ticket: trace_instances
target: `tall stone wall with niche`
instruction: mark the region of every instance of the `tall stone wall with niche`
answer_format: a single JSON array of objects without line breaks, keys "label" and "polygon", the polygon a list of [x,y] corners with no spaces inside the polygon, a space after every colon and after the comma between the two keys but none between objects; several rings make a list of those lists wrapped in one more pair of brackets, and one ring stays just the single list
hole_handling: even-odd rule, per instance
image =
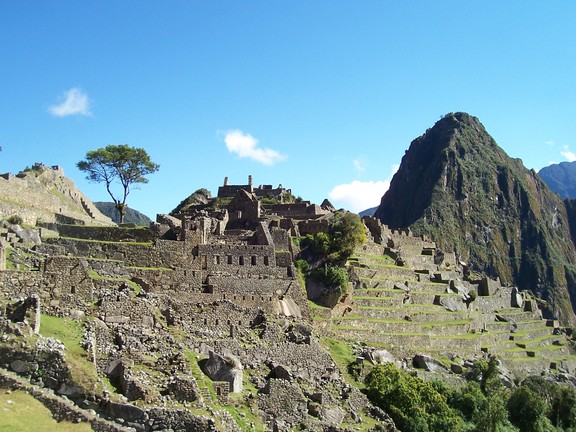
[{"label": "tall stone wall with niche", "polygon": [[201,269],[210,272],[223,272],[234,273],[248,269],[250,273],[269,275],[277,275],[274,246],[250,245],[207,244],[209,245],[199,245],[198,249],[201,265]]}]

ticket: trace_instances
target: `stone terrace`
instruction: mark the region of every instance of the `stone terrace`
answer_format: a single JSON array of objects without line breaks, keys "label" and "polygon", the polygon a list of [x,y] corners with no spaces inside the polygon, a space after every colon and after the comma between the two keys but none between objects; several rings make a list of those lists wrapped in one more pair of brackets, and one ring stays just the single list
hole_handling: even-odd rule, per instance
[{"label": "stone terrace", "polygon": [[[499,282],[485,280],[473,283],[464,279],[463,270],[456,267],[454,257],[448,257],[439,265],[434,263],[435,245],[406,233],[387,233],[387,246],[373,244],[358,251],[350,260],[353,286],[347,299],[332,310],[328,327],[334,334],[352,341],[362,341],[372,346],[386,349],[401,358],[421,353],[451,359],[457,356],[498,355],[507,366],[519,371],[537,368],[573,368],[576,363],[557,322],[543,319],[532,298],[526,293],[519,292],[515,289],[501,286]],[[404,265],[397,265],[401,261]]]}]

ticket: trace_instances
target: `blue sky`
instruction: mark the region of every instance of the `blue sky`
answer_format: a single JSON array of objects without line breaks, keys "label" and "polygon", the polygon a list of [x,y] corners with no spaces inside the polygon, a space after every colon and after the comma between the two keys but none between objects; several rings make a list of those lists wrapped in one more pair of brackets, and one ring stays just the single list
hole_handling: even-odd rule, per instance
[{"label": "blue sky", "polygon": [[96,2],[0,0],[0,89],[2,96],[0,111],[0,172],[16,172],[36,162],[63,167],[67,176],[94,201],[109,200],[103,185],[89,184],[75,166],[89,150],[116,143],[145,148],[160,168],[140,190],[133,190],[127,204],[151,216],[168,212],[197,188],[206,187],[214,194],[227,175],[231,184],[244,184],[252,174],[255,184],[282,184],[298,196],[319,203],[327,197],[337,206],[357,211],[376,206],[410,142],[448,112],[465,111],[478,117],[505,152],[537,170],[551,163],[576,159],[576,4],[572,1],[489,0],[479,1],[319,1],[100,1]]}]

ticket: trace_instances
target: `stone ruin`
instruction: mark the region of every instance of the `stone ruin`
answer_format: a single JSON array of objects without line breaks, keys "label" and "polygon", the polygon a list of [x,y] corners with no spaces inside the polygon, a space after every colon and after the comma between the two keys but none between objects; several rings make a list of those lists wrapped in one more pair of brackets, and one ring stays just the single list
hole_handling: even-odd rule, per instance
[{"label": "stone ruin", "polygon": [[[300,232],[327,230],[330,211],[309,203],[262,204],[257,191],[276,197],[290,191],[282,188],[253,188],[250,182],[242,187],[225,186],[236,191],[226,206],[197,205],[176,216],[160,215],[148,230],[125,228],[61,225],[51,226],[61,234],[59,238],[45,238],[35,250],[44,258],[34,271],[0,271],[0,291],[5,299],[36,298],[43,314],[83,323],[82,345],[98,376],[107,378],[114,387],[114,392],[100,393],[78,386],[66,368],[63,357],[49,365],[22,348],[3,349],[1,344],[16,344],[11,336],[0,344],[0,363],[9,367],[16,360],[27,365],[25,373],[30,380],[67,397],[107,418],[139,430],[187,429],[193,424],[203,424],[198,430],[240,430],[227,411],[211,408],[218,399],[222,404],[237,394],[253,414],[251,418],[271,430],[289,430],[301,424],[318,425],[321,429],[334,428],[345,422],[359,423],[370,414],[371,406],[365,396],[342,381],[335,364],[313,335],[305,288],[300,285],[294,263],[295,249],[290,236]],[[378,422],[390,430],[395,430],[389,418],[380,416]],[[187,408],[206,411],[210,421],[191,413]],[[38,374],[39,369],[52,378],[48,382]],[[340,394],[346,394],[347,405],[343,408]],[[286,410],[288,398],[295,410]],[[144,411],[144,406],[164,407]]]},{"label": "stone ruin", "polygon": [[[99,377],[107,377],[122,397],[119,401],[110,394],[97,394],[78,387],[66,371],[58,349],[52,366],[23,349],[0,350],[0,364],[14,365],[31,379],[86,406],[105,417],[142,431],[186,428],[193,423],[202,430],[240,430],[227,411],[211,408],[230,400],[247,405],[254,421],[260,421],[269,430],[289,430],[302,425],[320,430],[342,430],[363,422],[363,416],[374,417],[371,405],[359,390],[344,383],[333,360],[319,344],[319,333],[353,342],[360,364],[381,362],[383,345],[400,365],[449,371],[429,357],[440,354],[454,361],[447,367],[462,371],[466,366],[456,358],[508,353],[531,357],[531,365],[573,371],[572,354],[556,321],[543,319],[534,297],[486,278],[475,279],[453,254],[440,251],[431,240],[414,236],[409,230],[392,230],[370,216],[363,219],[369,241],[350,259],[350,289],[332,309],[315,309],[313,319],[304,287],[299,284],[294,260],[298,251],[290,237],[329,231],[333,207],[327,200],[319,206],[307,202],[270,204],[259,199],[258,190],[276,199],[289,189],[254,188],[250,177],[247,185],[229,185],[226,179],[218,194],[227,205],[198,204],[177,215],[159,215],[148,230],[137,229],[59,225],[60,238],[45,238],[36,249],[44,258],[35,271],[0,271],[0,291],[11,306],[4,308],[0,317],[23,334],[42,333],[40,313],[83,322],[83,345]],[[396,430],[384,413],[379,413],[376,420],[384,430]],[[208,418],[191,414],[188,408],[208,412]],[[39,369],[48,370],[49,382],[36,373]],[[541,355],[552,345],[554,356]],[[533,342],[546,344],[537,350]],[[147,411],[144,406],[162,407]]]}]

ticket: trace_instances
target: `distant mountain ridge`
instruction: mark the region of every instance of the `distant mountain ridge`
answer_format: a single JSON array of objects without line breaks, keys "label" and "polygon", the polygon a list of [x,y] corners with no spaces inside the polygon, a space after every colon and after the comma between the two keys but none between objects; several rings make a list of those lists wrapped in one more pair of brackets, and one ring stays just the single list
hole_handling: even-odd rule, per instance
[{"label": "distant mountain ridge", "polygon": [[561,163],[548,166],[541,169],[538,173],[551,190],[555,192],[563,198],[568,198],[572,199],[576,198],[576,162],[561,162]]},{"label": "distant mountain ridge", "polygon": [[454,113],[445,116],[423,135],[412,142],[375,214],[382,222],[392,227],[410,227],[415,234],[428,236],[446,251],[453,251],[473,268],[521,288],[531,290],[549,301],[552,312],[566,323],[576,324],[573,307],[576,302],[576,253],[570,229],[576,211],[568,211],[560,197],[551,191],[535,172],[525,168],[520,160],[510,158],[496,143],[477,118],[465,113]]},{"label": "distant mountain ridge", "polygon": [[[126,207],[126,213],[124,219],[124,223],[132,223],[139,226],[149,226],[151,220],[149,217],[138,211],[128,207]],[[94,204],[98,209],[98,210],[111,219],[116,223],[120,223],[120,219],[116,208],[114,202],[94,202]]]},{"label": "distant mountain ridge", "polygon": [[373,208],[366,209],[358,213],[360,217],[367,216],[373,216],[378,207],[371,207]]}]

